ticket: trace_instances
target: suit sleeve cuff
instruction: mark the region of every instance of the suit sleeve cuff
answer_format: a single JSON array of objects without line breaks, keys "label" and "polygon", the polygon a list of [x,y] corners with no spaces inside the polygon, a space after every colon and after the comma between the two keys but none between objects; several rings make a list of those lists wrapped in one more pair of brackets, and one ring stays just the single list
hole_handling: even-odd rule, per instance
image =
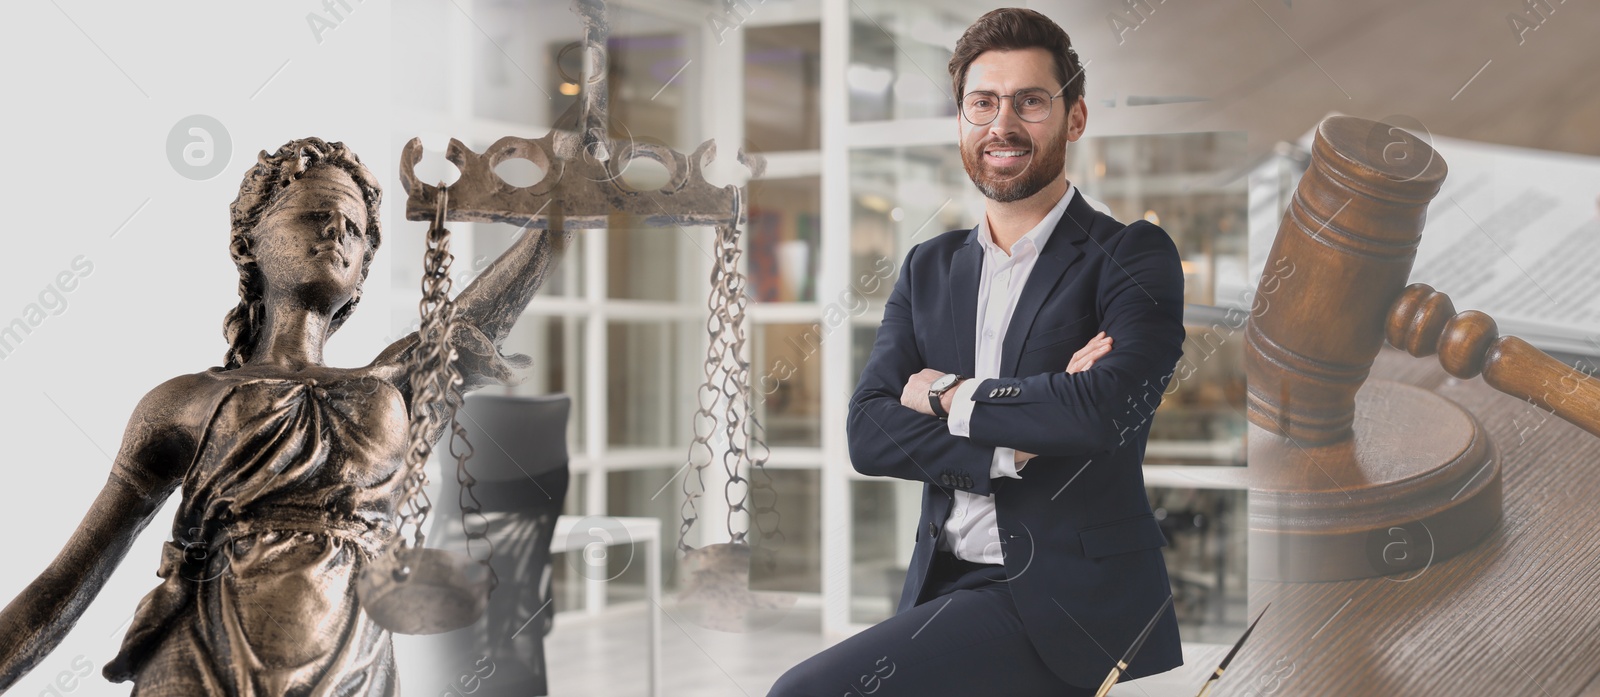
[{"label": "suit sleeve cuff", "polygon": [[971,416],[975,403],[972,398],[977,388],[979,380],[974,378],[965,379],[956,389],[947,421],[947,428],[952,435],[963,437],[969,437]]}]

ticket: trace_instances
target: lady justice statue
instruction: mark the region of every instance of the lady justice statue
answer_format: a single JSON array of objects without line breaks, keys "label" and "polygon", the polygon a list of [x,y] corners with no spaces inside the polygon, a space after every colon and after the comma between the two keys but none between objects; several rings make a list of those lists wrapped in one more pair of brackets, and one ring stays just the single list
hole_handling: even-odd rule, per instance
[{"label": "lady justice statue", "polygon": [[[118,654],[102,671],[113,682],[133,681],[137,697],[309,695],[313,696],[398,695],[390,632],[374,623],[358,602],[356,580],[398,530],[406,492],[407,427],[416,406],[406,369],[421,341],[415,332],[387,347],[367,366],[340,369],[323,364],[323,346],[358,305],[371,260],[380,242],[380,187],[372,174],[343,143],[308,138],[289,142],[251,167],[231,208],[231,255],[240,273],[239,304],[225,316],[226,364],[163,382],[141,399],[129,421],[107,483],[57,558],[0,613],[0,692],[48,656],[85,610],[169,495],[181,488],[181,503],[158,568],[162,582],[141,601]],[[541,283],[552,258],[552,232],[530,229],[454,299],[457,330],[450,335],[465,392],[493,383],[514,384],[527,356],[501,356],[498,347]],[[427,434],[429,445],[442,434],[442,426]]]}]

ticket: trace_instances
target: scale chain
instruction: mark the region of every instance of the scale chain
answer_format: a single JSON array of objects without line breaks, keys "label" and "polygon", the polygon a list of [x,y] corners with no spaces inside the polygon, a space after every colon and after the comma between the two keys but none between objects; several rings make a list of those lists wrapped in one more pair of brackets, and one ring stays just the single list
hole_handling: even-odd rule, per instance
[{"label": "scale chain", "polygon": [[[695,502],[705,489],[704,472],[715,455],[710,441],[720,423],[722,444],[727,445],[722,457],[725,474],[724,496],[728,505],[726,525],[730,543],[748,544],[748,530],[735,530],[735,516],[747,512],[763,540],[775,537],[782,541],[781,520],[775,520],[770,531],[760,523],[766,515],[777,518],[776,494],[765,466],[770,450],[764,442],[764,430],[750,410],[750,364],[743,356],[746,342],[744,323],[749,300],[745,289],[746,277],[739,269],[739,228],[733,224],[717,225],[707,323],[709,339],[704,369],[706,380],[698,392],[697,410],[693,418],[695,435],[689,449],[688,464],[693,467],[699,491],[692,489],[689,476],[684,478],[678,550],[688,552],[695,549],[687,544],[688,534],[699,517]],[[720,418],[712,411],[719,397],[726,401]],[[757,502],[756,493],[770,493],[770,504]],[[752,475],[749,479],[741,474],[741,465],[747,464]],[[736,487],[744,488],[736,497]]]}]

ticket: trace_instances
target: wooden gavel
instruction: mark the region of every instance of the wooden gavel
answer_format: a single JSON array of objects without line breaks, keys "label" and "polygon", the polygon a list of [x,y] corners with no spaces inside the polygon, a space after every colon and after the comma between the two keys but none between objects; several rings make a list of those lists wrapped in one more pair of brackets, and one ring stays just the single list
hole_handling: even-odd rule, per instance
[{"label": "wooden gavel", "polygon": [[[1445,162],[1424,142],[1397,127],[1348,116],[1332,116],[1318,126],[1311,164],[1287,211],[1258,289],[1258,298],[1268,298],[1268,308],[1254,316],[1247,331],[1248,417],[1255,425],[1309,446],[1350,438],[1355,398],[1385,340],[1419,358],[1437,353],[1445,371],[1467,380],[1481,373],[1490,386],[1543,408],[1595,435],[1600,435],[1600,381],[1551,357],[1515,336],[1499,337],[1494,320],[1478,310],[1456,313],[1449,297],[1424,284],[1406,285],[1421,235],[1426,209],[1446,175]],[[1287,387],[1294,404],[1278,400]],[[1291,284],[1297,292],[1286,299],[1282,291]]]},{"label": "wooden gavel", "polygon": [[[1447,296],[1422,283],[1407,286],[1429,203],[1438,192],[1448,170],[1442,158],[1425,142],[1398,127],[1349,116],[1332,116],[1320,123],[1314,138],[1311,163],[1286,211],[1263,272],[1246,332],[1247,409],[1251,479],[1251,576],[1279,580],[1326,580],[1388,574],[1465,549],[1489,531],[1500,518],[1500,473],[1496,449],[1474,417],[1449,400],[1422,389],[1367,377],[1385,340],[1419,358],[1437,353],[1444,370],[1464,380],[1482,374],[1486,383],[1600,436],[1600,382],[1512,336],[1501,337],[1492,318],[1477,310],[1457,313]],[[1433,547],[1396,565],[1372,556],[1374,536],[1399,528],[1427,537]]]},{"label": "wooden gavel", "polygon": [[1600,437],[1600,383],[1593,376],[1563,363],[1514,336],[1499,336],[1495,320],[1480,311],[1470,310],[1457,314],[1449,297],[1420,282],[1407,287],[1390,310],[1385,327],[1388,344],[1421,358],[1437,353],[1443,369],[1457,378],[1470,379],[1481,373],[1486,383],[1498,390],[1524,400]]}]

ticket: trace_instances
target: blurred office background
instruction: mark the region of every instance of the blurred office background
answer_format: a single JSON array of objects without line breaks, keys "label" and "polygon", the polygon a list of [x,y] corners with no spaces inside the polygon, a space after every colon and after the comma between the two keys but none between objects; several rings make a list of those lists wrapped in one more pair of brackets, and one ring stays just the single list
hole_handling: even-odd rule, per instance
[{"label": "blurred office background", "polygon": [[[580,24],[565,0],[484,0],[153,5],[66,0],[6,5],[3,89],[20,106],[5,113],[17,166],[0,173],[0,195],[21,231],[0,284],[28,338],[0,341],[14,460],[51,465],[15,468],[0,523],[12,531],[0,597],[16,597],[51,561],[90,508],[138,399],[163,381],[219,363],[226,346],[219,325],[237,298],[238,273],[226,254],[227,210],[255,153],[310,134],[348,143],[385,184],[384,238],[358,311],[326,348],[329,366],[358,367],[415,325],[424,223],[405,221],[396,155],[412,136],[428,148],[422,178],[452,178],[440,155],[450,137],[480,151],[503,135],[539,138],[575,99]],[[1163,517],[1188,666],[1116,689],[1114,695],[1193,695],[1209,659],[1241,632],[1246,618],[1240,311],[1252,290],[1246,230],[1273,232],[1304,161],[1291,144],[1332,111],[1389,121],[1476,148],[1449,160],[1453,181],[1472,183],[1471,162],[1517,161],[1453,206],[1481,221],[1525,191],[1594,210],[1597,176],[1568,176],[1559,188],[1545,180],[1600,162],[1600,71],[1594,71],[1600,12],[1590,3],[1502,0],[1147,2],[1055,0],[1028,3],[1067,29],[1088,67],[1089,132],[1068,150],[1069,177],[1120,220],[1157,219],[1182,249],[1188,281],[1186,377],[1158,411],[1144,469],[1152,502]],[[714,185],[747,184],[754,200],[743,243],[752,292],[748,350],[767,439],[782,542],[752,585],[799,598],[781,620],[749,634],[721,634],[672,614],[661,623],[665,695],[761,695],[784,669],[891,613],[912,542],[918,484],[857,476],[845,449],[845,406],[873,338],[891,278],[864,284],[862,277],[897,266],[912,243],[975,223],[982,206],[959,166],[945,64],[959,32],[996,3],[930,0],[612,0],[608,72],[613,136],[661,143],[685,153],[714,138],[720,153],[707,174]],[[536,358],[517,395],[569,395],[567,519],[655,521],[656,542],[614,538],[599,575],[583,570],[582,554],[555,554],[548,657],[554,695],[645,695],[648,675],[647,547],[662,553],[667,600],[686,578],[675,553],[694,403],[706,341],[709,229],[651,229],[623,218],[576,237],[504,349]],[[127,693],[93,674],[116,654],[132,610],[150,589],[178,499],[172,496],[62,644],[11,692],[59,692],[61,675],[80,675],[75,695]],[[1450,286],[1461,310],[1470,292],[1517,300],[1547,286],[1567,302],[1538,315],[1593,365],[1600,341],[1588,278],[1593,246],[1559,247],[1551,236],[1596,240],[1584,227],[1507,214],[1527,228],[1498,283]],[[454,224],[457,290],[511,241],[509,226]],[[397,637],[406,692],[465,692],[458,685],[414,680],[418,643]],[[697,547],[727,539],[711,495],[687,541]],[[70,295],[48,296],[58,273],[81,257],[95,271]],[[1548,283],[1536,239],[1575,277],[1564,289]],[[734,156],[741,147],[768,158],[764,176],[748,183]],[[663,174],[642,159],[629,168],[629,183],[647,188]],[[511,183],[531,183],[540,173],[513,160],[497,170]],[[542,632],[543,613],[517,628]]]},{"label": "blurred office background", "polygon": [[[946,64],[960,32],[994,4],[897,0],[772,0],[728,3],[691,0],[612,0],[607,68],[612,137],[657,141],[687,154],[709,138],[719,146],[712,184],[749,184],[751,217],[743,238],[751,301],[746,330],[757,415],[764,428],[783,539],[774,567],[754,573],[752,587],[799,595],[785,621],[747,636],[730,636],[667,620],[665,680],[671,694],[761,694],[787,666],[892,614],[910,555],[922,484],[858,475],[847,458],[845,407],[868,354],[897,268],[911,244],[976,223],[983,203],[961,168]],[[1089,128],[1068,150],[1068,178],[1117,219],[1158,221],[1183,254],[1189,339],[1180,381],[1154,416],[1145,466],[1148,494],[1171,544],[1165,550],[1187,653],[1206,654],[1234,640],[1246,622],[1242,318],[1249,305],[1247,233],[1251,215],[1275,220],[1282,208],[1251,211],[1249,188],[1294,182],[1294,160],[1280,148],[1334,108],[1373,119],[1400,112],[1453,135],[1541,147],[1596,148],[1573,134],[1573,115],[1497,129],[1468,115],[1515,99],[1503,75],[1454,104],[1400,86],[1404,74],[1452,92],[1480,61],[1460,49],[1393,69],[1388,65],[1425,48],[1504,32],[1499,10],[1446,13],[1439,3],[1408,9],[1368,1],[1349,11],[1259,2],[1232,8],[1029,2],[1065,27],[1087,64]],[[661,520],[666,591],[681,587],[675,550],[685,467],[705,349],[711,229],[652,228],[618,215],[609,229],[579,231],[504,348],[534,356],[529,380],[508,393],[571,395],[569,516],[653,517]],[[540,137],[575,98],[582,66],[580,22],[561,0],[408,0],[394,4],[395,151],[413,134],[424,139],[423,178],[452,178],[441,151],[452,136],[479,153],[501,136]],[[554,694],[643,694],[644,571],[637,551],[611,554],[615,577],[596,585],[558,555],[551,677]],[[423,224],[391,222],[395,335],[414,324]],[[453,224],[463,281],[509,244],[516,230],[505,225]],[[662,170],[642,158],[630,166],[629,183],[648,189],[666,180]],[[693,529],[692,546],[727,541],[719,519],[706,517]],[[1519,60],[1542,60],[1578,34],[1564,27]],[[754,181],[733,161],[739,147],[766,157],[766,171]],[[1411,51],[1361,34],[1363,27],[1410,39]],[[511,183],[532,184],[541,172],[502,168]],[[400,221],[401,196],[390,196],[390,221]],[[1529,90],[1554,90],[1548,78],[1535,76]],[[825,320],[843,310],[849,319],[837,328]],[[1573,107],[1594,116],[1594,98]]]}]

